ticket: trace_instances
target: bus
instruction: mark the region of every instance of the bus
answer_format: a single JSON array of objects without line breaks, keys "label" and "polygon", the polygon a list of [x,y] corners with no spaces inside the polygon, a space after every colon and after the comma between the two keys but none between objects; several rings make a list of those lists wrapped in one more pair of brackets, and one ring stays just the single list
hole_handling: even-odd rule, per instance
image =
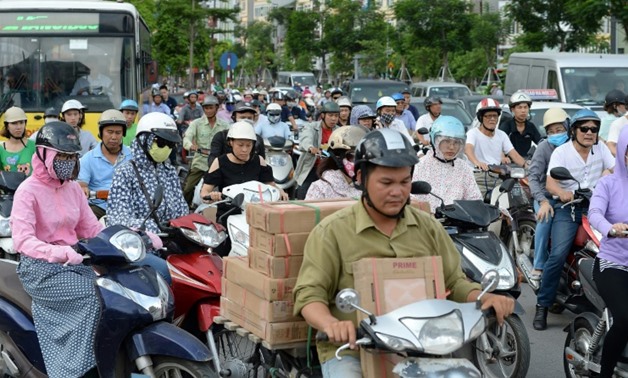
[{"label": "bus", "polygon": [[43,115],[45,110],[52,107],[59,111],[66,100],[73,99],[79,100],[85,107],[85,129],[98,134],[97,120],[105,109],[117,108],[123,99],[133,99],[140,102],[140,94],[156,80],[156,64],[152,61],[149,29],[133,5],[121,2],[92,0],[0,0],[0,113],[12,105],[21,107],[27,114],[27,136],[43,125]]}]

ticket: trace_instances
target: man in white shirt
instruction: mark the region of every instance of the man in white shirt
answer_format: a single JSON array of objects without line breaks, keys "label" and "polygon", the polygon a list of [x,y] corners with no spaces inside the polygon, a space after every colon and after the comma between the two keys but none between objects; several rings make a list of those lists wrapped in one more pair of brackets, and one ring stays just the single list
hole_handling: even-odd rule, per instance
[{"label": "man in white shirt", "polygon": [[489,165],[509,164],[510,160],[521,167],[525,167],[526,162],[514,148],[506,133],[497,128],[501,108],[496,100],[489,98],[482,99],[476,109],[476,113],[480,126],[471,130],[467,134],[467,139],[465,149],[465,153],[470,163],[482,171],[475,173],[476,181],[483,196],[500,184],[500,180],[496,177],[488,176]]},{"label": "man in white shirt", "polygon": [[432,125],[435,120],[441,115],[442,107],[442,101],[440,97],[434,96],[430,96],[424,99],[424,106],[428,113],[421,115],[418,119],[415,126],[416,136],[419,141],[422,145],[430,145],[430,138],[429,134],[422,135],[417,131],[422,128],[426,128],[429,132]]},{"label": "man in white shirt", "polygon": [[608,135],[607,142],[607,146],[614,157],[616,154],[617,142],[621,131],[628,123],[628,113],[625,115],[620,117],[611,123]]}]

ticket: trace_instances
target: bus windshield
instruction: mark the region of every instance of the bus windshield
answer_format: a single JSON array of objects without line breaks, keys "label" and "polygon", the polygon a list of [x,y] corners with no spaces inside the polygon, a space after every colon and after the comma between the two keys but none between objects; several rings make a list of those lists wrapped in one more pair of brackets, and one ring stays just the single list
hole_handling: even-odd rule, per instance
[{"label": "bus windshield", "polygon": [[64,102],[71,98],[76,98],[91,111],[99,112],[111,108],[120,103],[122,98],[130,97],[133,86],[133,37],[99,37],[91,35],[59,36],[31,35],[27,36],[0,36],[0,74],[2,78],[0,83],[1,105],[7,106],[12,99],[14,106],[22,107],[26,111],[36,111],[52,107],[59,109]]},{"label": "bus windshield", "polygon": [[628,67],[619,67],[615,68],[609,67],[583,67],[579,68],[563,68],[561,71],[565,88],[566,102],[584,105],[603,105],[606,94],[613,89],[626,90],[625,84],[628,83]]}]

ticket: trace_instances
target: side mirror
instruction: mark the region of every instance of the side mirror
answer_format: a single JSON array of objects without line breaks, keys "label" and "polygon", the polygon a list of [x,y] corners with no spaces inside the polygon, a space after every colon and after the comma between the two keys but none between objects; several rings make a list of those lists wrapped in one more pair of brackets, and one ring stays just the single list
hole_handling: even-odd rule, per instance
[{"label": "side mirror", "polygon": [[359,294],[356,290],[349,288],[345,288],[339,292],[336,296],[335,301],[336,306],[341,312],[346,313],[351,313],[355,311],[360,302]]},{"label": "side mirror", "polygon": [[428,183],[424,181],[415,181],[417,182],[412,182],[411,194],[420,195],[425,195],[430,194],[431,190],[431,185]]},{"label": "side mirror", "polygon": [[571,174],[568,169],[567,169],[563,167],[557,167],[550,170],[550,176],[554,179],[559,181],[570,180],[574,180],[575,182],[575,179]]},{"label": "side mirror", "polygon": [[481,282],[482,290],[485,292],[493,292],[497,287],[499,283],[499,278],[500,280],[499,274],[496,270],[492,269],[486,272],[482,277]]},{"label": "side mirror", "polygon": [[422,135],[426,135],[429,134],[429,130],[427,128],[423,127],[422,127],[418,129],[417,132]]},{"label": "side mirror", "polygon": [[503,181],[499,188],[500,193],[503,193],[511,191],[515,184],[515,180],[511,178],[510,178]]},{"label": "side mirror", "polygon": [[234,197],[232,201],[232,205],[236,207],[241,207],[244,201],[244,195],[243,193],[239,193]]}]

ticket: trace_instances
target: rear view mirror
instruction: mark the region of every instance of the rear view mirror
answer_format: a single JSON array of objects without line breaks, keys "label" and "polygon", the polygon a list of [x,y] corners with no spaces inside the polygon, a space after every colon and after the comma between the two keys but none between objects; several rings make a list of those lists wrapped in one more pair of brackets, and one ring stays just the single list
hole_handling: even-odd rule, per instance
[{"label": "rear view mirror", "polygon": [[563,167],[557,167],[550,170],[550,176],[554,179],[559,181],[570,180],[575,180],[575,179],[571,174],[568,169],[567,169]]}]

